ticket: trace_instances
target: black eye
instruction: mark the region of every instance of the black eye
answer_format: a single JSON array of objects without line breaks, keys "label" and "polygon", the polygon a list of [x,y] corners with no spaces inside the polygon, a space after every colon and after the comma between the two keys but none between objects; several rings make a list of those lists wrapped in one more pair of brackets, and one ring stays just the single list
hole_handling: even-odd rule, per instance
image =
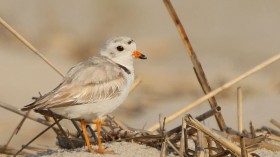
[{"label": "black eye", "polygon": [[125,49],[121,46],[117,46],[117,50],[119,51],[123,51]]}]

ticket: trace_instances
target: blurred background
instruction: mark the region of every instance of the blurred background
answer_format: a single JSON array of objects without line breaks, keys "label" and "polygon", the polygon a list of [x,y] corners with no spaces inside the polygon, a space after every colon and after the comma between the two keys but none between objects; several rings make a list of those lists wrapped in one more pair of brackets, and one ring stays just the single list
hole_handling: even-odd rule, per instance
[{"label": "blurred background", "polygon": [[[104,0],[100,1],[94,0],[64,0],[56,1],[28,0],[24,1],[18,0],[0,0],[0,16],[15,29],[27,39],[65,74],[70,67],[89,57],[97,54],[99,49],[106,40],[114,36],[130,36],[137,42],[137,49],[147,56],[149,60],[137,60],[135,64],[137,76],[141,78],[142,82],[123,104],[113,114],[129,126],[145,130],[158,121],[159,114],[167,116],[201,97],[203,93],[194,74],[191,63],[186,50],[170,17],[162,1],[138,0],[120,0],[116,1]],[[280,52],[280,18],[279,1],[248,0],[226,1],[177,0],[172,2],[187,32],[194,49],[203,67],[212,89],[217,88],[268,58]],[[53,89],[63,79],[59,75],[21,43],[2,26],[0,26],[0,101],[5,102],[19,108],[32,102],[31,98],[40,92],[43,94]],[[280,90],[280,76],[279,69],[280,63],[276,63],[248,78],[237,85],[223,92],[217,96],[218,103],[222,108],[222,113],[227,125],[233,128],[237,129],[236,110],[236,89],[239,85],[243,88],[244,106],[244,123],[246,130],[251,120],[257,129],[264,125],[271,126],[268,121],[272,118],[280,120],[279,94]],[[4,144],[22,117],[0,108],[0,144]],[[13,140],[11,145],[18,148],[46,127],[43,125],[27,120],[21,131]],[[45,146],[55,146],[54,132],[49,131],[34,143]],[[189,112],[195,117],[209,109],[209,104],[205,103]],[[216,128],[216,121],[212,118],[204,122],[208,127]],[[172,127],[178,124],[181,120],[179,119],[166,127]],[[42,116],[35,113],[30,113],[39,117]]]}]

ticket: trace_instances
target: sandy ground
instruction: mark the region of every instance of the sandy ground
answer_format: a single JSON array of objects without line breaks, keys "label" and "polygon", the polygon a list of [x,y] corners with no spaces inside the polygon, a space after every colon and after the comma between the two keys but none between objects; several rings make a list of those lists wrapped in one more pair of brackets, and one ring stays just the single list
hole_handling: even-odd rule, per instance
[{"label": "sandy ground", "polygon": [[253,153],[255,153],[262,157],[279,157],[280,156],[280,152],[275,152],[264,149],[259,149],[261,150],[257,150]]},{"label": "sandy ground", "polygon": [[[121,0],[117,2],[84,0],[79,3],[73,0],[65,1],[48,1],[44,2],[33,0],[23,2],[19,0],[12,1],[2,0],[0,7],[0,15],[28,39],[64,73],[73,65],[92,55],[96,55],[99,48],[105,40],[113,36],[120,35],[131,36],[136,41],[138,50],[149,56],[147,61],[135,61],[136,73],[142,80],[141,84],[113,114],[129,126],[136,128],[147,128],[157,122],[160,113],[167,116],[203,96],[202,92],[193,72],[191,62],[171,20],[162,2],[158,1],[131,1]],[[195,1],[174,1],[174,5],[183,23],[212,88],[215,89],[268,58],[278,53],[280,49],[279,45],[280,27],[278,1],[268,3],[259,0],[245,2],[240,0],[233,2],[222,1],[218,3]],[[61,81],[61,77],[19,42],[2,27],[0,27],[0,100],[19,108],[31,102],[31,96],[38,96],[37,92],[45,93],[52,89]],[[218,95],[217,100],[222,109],[222,113],[228,126],[237,128],[236,111],[236,88],[242,85],[244,96],[244,126],[247,130],[251,120],[256,128],[263,126],[274,127],[268,122],[272,118],[280,121],[280,108],[279,103],[280,83],[279,62],[244,80],[240,83]],[[0,108],[0,144],[4,144],[8,139],[11,133],[19,122],[21,117]],[[27,120],[21,131],[12,141],[10,146],[18,148],[29,140],[37,133],[46,127],[31,121]],[[37,140],[34,145],[55,147],[55,136],[53,132],[49,131]],[[209,109],[209,105],[205,103],[189,112],[195,117]],[[215,120],[211,118],[204,123],[212,129],[217,127]],[[166,127],[171,128],[182,121],[178,119]],[[67,121],[63,121],[64,125],[69,126]],[[39,117],[37,113],[30,113]]]},{"label": "sandy ground", "polygon": [[[130,142],[131,143],[123,142],[114,142],[112,143],[106,143],[103,145],[105,149],[110,151],[110,153],[101,155],[102,154],[93,153],[89,153],[86,148],[80,148],[72,150],[68,150],[60,149],[55,150],[53,149],[45,152],[35,153],[36,154],[25,156],[28,157],[38,157],[42,156],[47,157],[75,157],[79,156],[84,157],[132,157],[159,157],[160,155],[160,151],[154,148],[148,146]],[[265,149],[260,149],[253,152],[251,152],[260,155],[258,156],[265,157],[278,157],[280,156],[280,152],[276,152]],[[169,157],[174,157],[179,155],[169,154],[165,154]],[[280,145],[280,143],[278,142],[273,142],[273,144]],[[97,149],[97,145],[92,147],[96,150]],[[0,157],[5,157],[5,155],[0,155]],[[195,147],[191,145],[190,145],[189,147]]]},{"label": "sandy ground", "polygon": [[[88,157],[133,157],[131,156],[138,157],[145,157],[160,156],[160,151],[154,148],[143,145],[141,145],[134,143],[121,142],[117,142],[117,143],[104,144],[104,145],[106,149],[114,152],[111,154],[106,154],[102,155],[94,153],[95,154],[87,152],[85,149],[77,149],[73,151],[65,150],[60,150],[47,152],[37,155],[28,156],[30,157],[42,156],[51,157],[60,157],[58,156],[65,157],[79,156]],[[170,154],[169,153],[168,157],[173,157],[176,155]],[[98,147],[94,147],[95,150]]]}]

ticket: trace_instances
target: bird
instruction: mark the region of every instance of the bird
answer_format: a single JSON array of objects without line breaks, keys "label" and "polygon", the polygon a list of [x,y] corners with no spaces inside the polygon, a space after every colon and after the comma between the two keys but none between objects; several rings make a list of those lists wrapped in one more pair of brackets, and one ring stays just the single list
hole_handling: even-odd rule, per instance
[{"label": "bird", "polygon": [[134,73],[134,59],[148,59],[145,55],[136,50],[136,43],[129,37],[121,36],[117,36],[106,41],[104,45],[100,48],[98,56],[93,56],[73,66],[67,73],[60,84],[55,88],[46,94],[39,97],[32,103],[21,108],[22,111],[26,111],[33,110],[39,113],[43,113],[43,111],[50,111],[57,115],[62,116],[63,118],[80,121],[86,144],[89,152],[94,152],[88,138],[86,131],[86,123],[95,120],[97,129],[98,143],[98,153],[103,154],[104,150],[102,146],[100,130],[101,126],[101,117],[112,112],[113,111],[124,102],[128,95],[131,87],[134,81],[135,74]]}]

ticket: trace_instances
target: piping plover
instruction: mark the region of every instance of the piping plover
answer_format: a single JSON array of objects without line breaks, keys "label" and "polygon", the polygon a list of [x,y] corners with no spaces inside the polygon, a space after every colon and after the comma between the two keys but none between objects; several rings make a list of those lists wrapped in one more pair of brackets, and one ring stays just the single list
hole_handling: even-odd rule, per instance
[{"label": "piping plover", "polygon": [[83,132],[89,151],[91,152],[92,148],[87,136],[85,126],[86,121],[96,120],[98,136],[98,153],[104,153],[100,138],[100,131],[101,123],[100,118],[104,115],[109,113],[116,109],[126,98],[128,95],[130,88],[134,81],[134,69],[133,64],[134,58],[146,59],[146,56],[137,51],[135,42],[130,37],[114,37],[106,42],[104,46],[100,50],[99,56],[93,57],[79,63],[70,69],[60,84],[53,90],[37,99],[32,103],[22,108],[23,111],[34,109],[36,113],[46,110],[50,110],[54,113],[69,119],[73,119],[80,120]]}]

